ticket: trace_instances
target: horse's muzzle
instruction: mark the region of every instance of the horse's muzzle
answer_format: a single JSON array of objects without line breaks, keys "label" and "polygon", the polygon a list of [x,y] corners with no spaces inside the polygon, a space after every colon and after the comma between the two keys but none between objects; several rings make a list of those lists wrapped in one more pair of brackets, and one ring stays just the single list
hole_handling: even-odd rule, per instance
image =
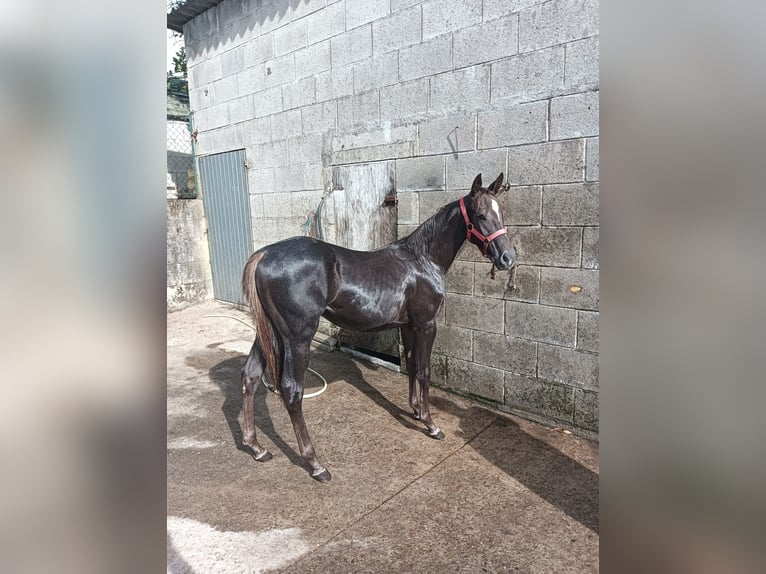
[{"label": "horse's muzzle", "polygon": [[495,262],[495,266],[496,266],[498,270],[507,270],[512,268],[516,264],[515,255],[512,250],[507,250],[502,252]]}]

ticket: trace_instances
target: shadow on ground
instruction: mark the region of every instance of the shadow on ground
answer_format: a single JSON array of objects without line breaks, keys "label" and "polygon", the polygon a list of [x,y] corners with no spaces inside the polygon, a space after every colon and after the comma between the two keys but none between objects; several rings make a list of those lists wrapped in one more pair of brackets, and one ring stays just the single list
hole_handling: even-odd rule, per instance
[{"label": "shadow on ground", "polygon": [[[493,465],[540,497],[595,533],[599,533],[598,475],[561,451],[528,433],[511,418],[476,405],[462,407],[449,397],[433,393],[430,400],[436,420],[443,413],[458,419],[461,434],[467,438],[472,449]],[[343,380],[369,398],[403,426],[415,431],[427,434],[423,425],[412,419],[409,409],[405,410],[393,402],[366,381],[362,372],[355,362],[334,353],[312,356],[312,366],[319,362],[329,385]],[[238,419],[242,404],[240,373],[246,357],[236,355],[213,366],[209,372],[210,378],[219,388],[224,398],[222,410],[237,449],[252,455],[251,450],[243,444],[241,427]],[[288,442],[295,443],[294,436],[282,436],[276,431],[265,400],[266,388],[260,384],[256,392],[255,413],[257,431],[266,437],[295,465],[310,471],[309,466]],[[492,422],[477,435],[475,420],[489,416]]]}]

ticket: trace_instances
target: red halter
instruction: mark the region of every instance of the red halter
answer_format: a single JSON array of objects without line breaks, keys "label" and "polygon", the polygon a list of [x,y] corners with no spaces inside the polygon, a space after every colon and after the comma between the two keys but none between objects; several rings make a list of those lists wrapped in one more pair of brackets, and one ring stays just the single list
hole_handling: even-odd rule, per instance
[{"label": "red halter", "polygon": [[466,238],[470,241],[472,235],[474,235],[478,240],[482,242],[482,246],[481,250],[483,256],[488,258],[487,252],[490,242],[499,236],[507,233],[507,229],[504,227],[496,231],[489,236],[485,236],[476,229],[470,221],[465,207],[464,198],[461,196],[459,203],[461,212],[465,221],[467,228],[467,233]]}]

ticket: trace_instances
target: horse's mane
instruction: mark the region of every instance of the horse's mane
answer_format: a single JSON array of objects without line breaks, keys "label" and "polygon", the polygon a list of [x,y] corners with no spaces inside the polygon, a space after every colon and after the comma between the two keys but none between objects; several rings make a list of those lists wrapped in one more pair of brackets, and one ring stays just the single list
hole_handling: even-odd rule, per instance
[{"label": "horse's mane", "polygon": [[428,251],[438,234],[442,232],[446,226],[447,221],[453,209],[457,207],[458,201],[456,200],[442,207],[432,216],[415,229],[411,234],[399,241],[402,246],[417,255],[424,254]]}]

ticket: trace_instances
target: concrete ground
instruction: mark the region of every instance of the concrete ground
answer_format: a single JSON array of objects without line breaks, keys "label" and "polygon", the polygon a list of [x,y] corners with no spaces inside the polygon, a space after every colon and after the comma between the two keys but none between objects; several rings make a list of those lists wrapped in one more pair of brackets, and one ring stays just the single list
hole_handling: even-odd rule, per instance
[{"label": "concrete ground", "polygon": [[[486,408],[437,389],[432,390],[432,415],[447,437],[442,441],[432,440],[409,414],[406,376],[352,358],[341,352],[312,351],[311,366],[325,376],[330,386],[322,396],[304,401],[304,414],[319,456],[334,477],[326,486],[310,478],[308,465],[301,460],[289,417],[277,397],[260,386],[256,399],[256,425],[261,443],[275,455],[271,462],[259,463],[242,450],[239,417],[241,394],[239,372],[254,335],[248,327],[228,319],[203,316],[225,314],[247,319],[246,315],[224,304],[209,302],[168,315],[167,450],[167,544],[168,572],[376,573],[381,572],[592,572],[598,570],[598,446],[589,441]],[[309,389],[319,387],[313,378]]]}]

